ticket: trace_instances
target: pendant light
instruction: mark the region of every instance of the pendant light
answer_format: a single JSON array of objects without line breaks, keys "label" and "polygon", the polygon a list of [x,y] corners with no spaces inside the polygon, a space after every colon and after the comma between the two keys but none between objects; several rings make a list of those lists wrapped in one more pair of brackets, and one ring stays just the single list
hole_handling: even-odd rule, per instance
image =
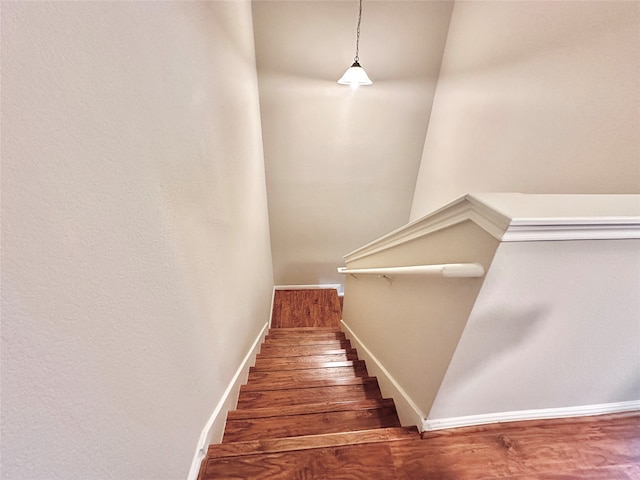
[{"label": "pendant light", "polygon": [[355,87],[362,85],[371,85],[372,82],[365,71],[359,63],[359,47],[360,29],[362,13],[362,0],[359,0],[359,13],[357,26],[356,45],[356,50],[354,59],[354,63],[350,66],[344,74],[338,81],[339,84]]}]

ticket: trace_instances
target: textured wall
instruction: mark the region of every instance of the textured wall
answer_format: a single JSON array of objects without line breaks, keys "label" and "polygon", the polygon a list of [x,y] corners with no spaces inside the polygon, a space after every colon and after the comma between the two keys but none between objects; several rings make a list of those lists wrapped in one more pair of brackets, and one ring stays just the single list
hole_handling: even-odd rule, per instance
[{"label": "textured wall", "polygon": [[415,219],[469,192],[578,193],[639,193],[640,189],[640,44],[640,4],[636,2],[563,1],[549,2],[523,1],[501,2],[455,2],[410,217]]},{"label": "textured wall", "polygon": [[186,476],[201,430],[267,317],[273,285],[250,4],[246,2],[2,2],[2,479],[178,479]]}]

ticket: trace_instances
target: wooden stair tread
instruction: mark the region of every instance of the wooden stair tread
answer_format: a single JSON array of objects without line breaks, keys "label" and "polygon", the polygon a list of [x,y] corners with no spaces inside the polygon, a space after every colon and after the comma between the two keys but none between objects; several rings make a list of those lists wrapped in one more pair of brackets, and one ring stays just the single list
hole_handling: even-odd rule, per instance
[{"label": "wooden stair tread", "polygon": [[331,348],[315,347],[301,347],[295,348],[281,347],[261,349],[256,358],[295,358],[307,356],[343,354],[357,354],[356,349],[350,348]]},{"label": "wooden stair tread", "polygon": [[308,370],[330,369],[337,368],[353,368],[357,370],[366,370],[365,362],[361,360],[341,360],[343,361],[324,362],[320,363],[300,362],[291,364],[281,363],[269,364],[265,366],[261,365],[250,367],[249,372],[276,372],[294,370],[304,373]]},{"label": "wooden stair tread", "polygon": [[304,346],[321,345],[334,346],[338,348],[344,348],[341,346],[349,341],[344,338],[325,338],[303,337],[294,338],[288,337],[284,337],[270,338],[267,336],[264,341],[263,346]]},{"label": "wooden stair tread", "polygon": [[331,332],[277,332],[269,331],[264,340],[286,340],[290,339],[295,340],[311,339],[318,340],[342,340],[346,339],[345,334],[342,332],[337,331]]},{"label": "wooden stair tread", "polygon": [[376,408],[394,408],[394,403],[392,399],[367,399],[369,400],[351,401],[339,401],[293,405],[284,410],[280,407],[268,407],[245,409],[239,409],[228,412],[227,421],[249,419],[290,416],[315,413],[334,412],[340,411],[369,409]]},{"label": "wooden stair tread", "polygon": [[333,353],[334,354],[300,356],[292,357],[263,357],[258,354],[254,366],[257,367],[263,368],[271,366],[285,366],[292,365],[298,367],[301,365],[317,365],[329,362],[338,362],[359,360],[356,353]]},{"label": "wooden stair tread", "polygon": [[340,446],[357,444],[372,443],[419,439],[419,432],[416,426],[411,427],[390,427],[356,431],[294,437],[254,440],[239,442],[210,445],[207,454],[208,458],[219,458],[266,453],[281,452]]},{"label": "wooden stair tread", "polygon": [[334,327],[322,327],[311,326],[307,327],[272,327],[269,329],[269,333],[278,333],[282,332],[286,333],[307,332],[341,332],[340,328]]},{"label": "wooden stair tread", "polygon": [[353,366],[324,366],[320,368],[303,368],[295,370],[262,370],[258,371],[250,369],[248,378],[248,382],[261,382],[273,380],[290,380],[293,382],[299,382],[312,379],[333,378],[339,377],[350,378],[360,376],[367,376],[367,372],[366,367],[359,363]]},{"label": "wooden stair tread", "polygon": [[285,344],[263,343],[261,346],[260,353],[270,352],[282,352],[286,355],[304,355],[331,350],[339,350],[350,349],[352,348],[349,340],[344,341],[335,341],[331,343],[301,344]]},{"label": "wooden stair tread", "polygon": [[378,387],[377,383],[363,383],[365,384],[348,385],[326,386],[306,388],[296,388],[284,390],[250,391],[246,391],[241,388],[238,400],[238,409],[268,407],[266,406],[275,407],[286,408],[292,405],[323,402],[338,399],[341,401],[355,401],[371,399],[381,399],[382,395]]},{"label": "wooden stair tread", "polygon": [[361,376],[363,377],[345,378],[331,378],[312,380],[285,385],[277,384],[260,384],[248,383],[240,387],[241,391],[267,391],[271,390],[284,391],[291,389],[300,388],[328,387],[346,385],[359,385],[375,383],[377,385],[377,377]]},{"label": "wooden stair tread", "polygon": [[286,388],[288,385],[295,384],[308,387],[310,383],[315,381],[345,380],[360,377],[369,376],[365,368],[343,367],[337,367],[335,368],[327,368],[296,370],[268,371],[253,371],[249,373],[248,382],[257,386]]},{"label": "wooden stair tread", "polygon": [[368,409],[338,411],[252,419],[234,420],[227,421],[223,439],[223,443],[264,438],[277,438],[362,430],[385,427],[397,427],[401,426],[394,407],[380,407]]},{"label": "wooden stair tread", "polygon": [[302,450],[270,453],[217,459],[213,458],[205,460],[198,480],[205,480],[225,478],[260,480],[323,479],[375,480],[388,480],[409,479],[405,476],[398,476],[389,445],[397,442],[379,442]]}]

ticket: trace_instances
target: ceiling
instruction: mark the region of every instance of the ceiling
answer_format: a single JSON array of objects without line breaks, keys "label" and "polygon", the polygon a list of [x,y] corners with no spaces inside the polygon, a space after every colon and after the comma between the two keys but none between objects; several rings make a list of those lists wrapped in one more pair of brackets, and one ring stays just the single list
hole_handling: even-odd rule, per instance
[{"label": "ceiling", "polygon": [[252,2],[274,272],[275,285],[343,283],[335,268],[343,264],[343,255],[406,223],[408,219],[453,3],[449,1],[364,1],[360,42],[360,62],[375,84],[353,89],[335,83],[354,59],[358,1],[285,1],[255,0]]}]

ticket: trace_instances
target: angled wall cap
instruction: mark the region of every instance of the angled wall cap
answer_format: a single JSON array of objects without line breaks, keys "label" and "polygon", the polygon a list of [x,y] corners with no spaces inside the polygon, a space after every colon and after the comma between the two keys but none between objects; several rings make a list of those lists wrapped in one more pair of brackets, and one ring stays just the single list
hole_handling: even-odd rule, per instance
[{"label": "angled wall cap", "polygon": [[533,241],[571,240],[640,239],[640,195],[575,195],[553,194],[487,193],[466,195],[344,256],[345,262],[351,262],[402,244],[415,239],[469,220],[475,223],[501,242]]}]

